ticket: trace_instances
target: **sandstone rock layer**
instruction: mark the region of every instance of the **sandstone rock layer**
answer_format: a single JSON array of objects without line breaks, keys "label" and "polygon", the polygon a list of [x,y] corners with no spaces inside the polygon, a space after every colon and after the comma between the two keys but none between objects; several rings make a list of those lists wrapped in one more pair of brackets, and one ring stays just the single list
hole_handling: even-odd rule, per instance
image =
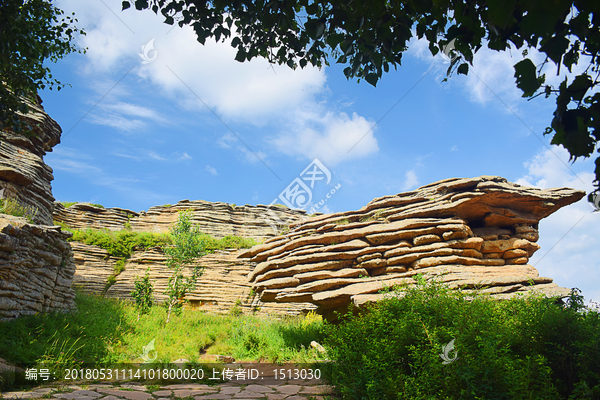
[{"label": "sandstone rock layer", "polygon": [[145,211],[139,212],[118,208],[101,208],[82,203],[66,208],[59,203],[55,203],[54,220],[76,229],[84,229],[91,228],[98,229],[123,230],[128,223],[133,231],[144,232],[167,232],[176,221],[180,211],[192,211],[192,221],[199,227],[201,231],[217,238],[222,238],[229,235],[251,238],[260,241],[276,235],[278,230],[282,228],[279,221],[296,222],[305,217],[306,212],[275,206],[270,208],[264,205],[250,206],[237,206],[221,202],[195,201],[183,200],[174,205],[156,206]]},{"label": "sandstone rock layer", "polygon": [[378,292],[386,286],[415,284],[415,274],[423,274],[426,279],[436,278],[454,288],[481,289],[500,299],[533,290],[549,295],[565,296],[569,291],[554,284],[550,278],[540,277],[538,271],[527,262],[538,248],[538,222],[557,210],[582,198],[586,193],[566,188],[542,190],[520,186],[500,177],[484,176],[477,178],[449,179],[424,186],[414,191],[374,199],[360,210],[319,216],[304,222],[290,225],[290,231],[284,235],[272,238],[240,254],[241,258],[249,258],[258,264],[248,277],[264,302],[308,302],[318,306],[322,314],[345,308],[352,302],[359,305],[382,298]]},{"label": "sandstone rock layer", "polygon": [[[253,292],[246,276],[254,269],[255,263],[238,259],[239,250],[222,250],[199,258],[196,266],[204,268],[203,275],[198,279],[196,290],[186,296],[191,308],[210,312],[227,313],[237,306],[243,312],[286,314],[292,315],[317,308],[310,303],[290,304],[262,303]],[[109,287],[105,295],[130,301],[136,276],[142,277],[148,270],[155,289],[155,301],[160,302],[166,298],[164,294],[171,272],[165,265],[166,257],[159,247],[145,251],[135,252],[125,264],[125,270],[116,276],[116,283]],[[103,293],[109,276],[113,275],[117,258],[110,257],[106,251],[98,247],[75,242],[71,242],[77,268],[74,279],[74,285],[81,287],[87,293]]]},{"label": "sandstone rock layer", "polygon": [[48,152],[52,151],[52,147],[60,143],[61,127],[45,113],[41,101],[37,103],[28,102],[30,113],[21,118],[33,127],[32,132],[26,135],[22,134],[16,134],[9,129],[0,131],[0,190],[3,190],[1,198],[14,200],[31,212],[33,222],[37,224],[52,225],[52,212],[54,199],[52,195],[50,182],[53,180],[52,169],[44,163],[43,156]]},{"label": "sandstone rock layer", "polygon": [[31,128],[29,132],[14,133],[9,127],[0,132],[0,192],[4,211],[19,215],[24,212],[28,219],[0,213],[0,319],[8,319],[40,312],[69,310],[75,308],[74,295],[71,285],[75,268],[71,248],[66,240],[71,235],[61,231],[60,227],[53,225],[52,211],[54,199],[51,192],[52,169],[44,163],[43,156],[60,142],[61,129],[58,124],[45,113],[38,96],[36,103],[27,102],[31,112],[20,117],[23,122]]},{"label": "sandstone rock layer", "polygon": [[71,234],[67,232],[62,232],[59,226],[46,226],[29,224],[24,218],[1,215],[0,220],[0,319],[6,319],[43,312],[68,310],[75,308],[74,300],[75,296],[71,286],[75,269],[71,248],[66,240]]}]

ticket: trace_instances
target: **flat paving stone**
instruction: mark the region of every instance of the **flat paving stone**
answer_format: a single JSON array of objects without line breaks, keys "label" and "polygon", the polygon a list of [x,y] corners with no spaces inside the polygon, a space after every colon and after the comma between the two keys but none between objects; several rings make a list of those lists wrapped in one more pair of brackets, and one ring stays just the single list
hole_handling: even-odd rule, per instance
[{"label": "flat paving stone", "polygon": [[246,392],[247,391],[251,391],[257,393],[269,393],[273,392],[273,388],[262,385],[252,384],[251,384],[245,387]]},{"label": "flat paving stone", "polygon": [[172,395],[173,391],[171,390],[160,390],[150,393],[155,397],[168,397]]},{"label": "flat paving stone", "polygon": [[207,395],[199,396],[195,396],[194,399],[197,400],[228,400],[232,399],[232,395],[218,394],[209,394]]},{"label": "flat paving stone", "polygon": [[100,400],[123,400],[119,398],[111,395],[108,395],[104,397]]},{"label": "flat paving stone", "polygon": [[100,392],[124,398],[131,400],[145,400],[154,399],[154,397],[148,393],[137,391],[120,390],[110,389],[106,389],[102,388],[100,389],[96,389]]},{"label": "flat paving stone", "polygon": [[284,394],[272,393],[267,393],[266,395],[266,399],[269,400],[279,400],[286,399],[288,395]]},{"label": "flat paving stone", "polygon": [[302,387],[298,385],[281,385],[279,386],[274,386],[273,388],[278,392],[283,393],[281,394],[291,395],[299,393],[299,392]]},{"label": "flat paving stone", "polygon": [[242,390],[242,388],[238,386],[237,387],[233,387],[229,386],[230,387],[225,386],[224,388],[223,386],[219,392],[220,394],[229,395],[227,394],[232,395],[236,394]]},{"label": "flat paving stone", "polygon": [[231,398],[238,399],[261,399],[265,397],[265,395],[266,394],[257,392],[243,390],[235,395]]},{"label": "flat paving stone", "polygon": [[303,386],[301,389],[300,393],[303,394],[333,394],[334,392],[334,388],[328,385],[317,385],[315,386]]},{"label": "flat paving stone", "polygon": [[6,399],[21,399],[38,398],[44,396],[44,393],[36,392],[4,392],[6,393],[2,393],[2,397]]}]

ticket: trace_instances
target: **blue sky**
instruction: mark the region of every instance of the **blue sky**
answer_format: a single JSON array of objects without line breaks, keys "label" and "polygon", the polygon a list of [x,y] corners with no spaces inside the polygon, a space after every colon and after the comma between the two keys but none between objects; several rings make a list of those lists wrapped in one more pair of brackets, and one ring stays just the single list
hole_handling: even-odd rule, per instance
[{"label": "blue sky", "polygon": [[[340,66],[292,70],[283,66],[271,66],[262,59],[242,64],[234,61],[235,51],[226,43],[197,44],[192,30],[168,26],[151,11],[121,10],[120,0],[59,0],[56,6],[75,15],[88,34],[77,41],[87,54],[73,54],[51,66],[54,76],[72,87],[41,93],[45,109],[63,128],[62,142],[45,159],[54,171],[53,193],[58,201],[84,201],[139,211],[184,199],[218,201],[239,204],[270,204],[317,157],[331,173],[331,183],[316,185],[313,200],[322,199],[334,184],[341,186],[320,210],[330,212],[358,209],[376,197],[403,192],[444,178],[500,175],[513,182],[542,188],[567,186],[591,192],[593,160],[580,160],[571,165],[566,150],[550,145],[542,133],[552,118],[554,99],[525,101],[515,87],[512,65],[521,60],[520,52],[500,53],[481,49],[469,76],[455,76],[442,83],[448,65],[442,56],[432,57],[424,42],[414,41],[399,68],[383,76],[376,89],[365,82],[347,81]],[[599,216],[584,199],[541,221],[541,248],[531,260],[542,276],[552,277],[560,286],[582,288],[586,297],[600,301],[600,257]],[[558,82],[555,70],[548,70],[548,80]],[[143,45],[149,62],[143,63]]]}]

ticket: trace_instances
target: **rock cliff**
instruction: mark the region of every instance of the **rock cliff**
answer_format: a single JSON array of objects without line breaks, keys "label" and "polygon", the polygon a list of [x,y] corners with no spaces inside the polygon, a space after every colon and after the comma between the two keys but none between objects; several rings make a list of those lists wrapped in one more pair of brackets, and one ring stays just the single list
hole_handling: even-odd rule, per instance
[{"label": "rock cliff", "polygon": [[4,211],[8,212],[10,208],[16,215],[24,212],[29,219],[0,214],[0,320],[40,312],[74,309],[74,291],[70,288],[75,270],[71,249],[66,239],[70,234],[61,231],[60,227],[53,226],[52,209],[54,199],[51,192],[52,169],[44,163],[43,156],[60,142],[61,129],[58,124],[45,113],[38,96],[38,103],[29,103],[30,113],[20,118],[33,128],[29,134],[16,134],[8,128],[0,132],[0,192]]},{"label": "rock cliff", "polygon": [[415,274],[423,274],[426,279],[436,278],[454,288],[480,288],[499,299],[534,290],[549,295],[565,296],[569,291],[554,284],[551,278],[540,277],[538,271],[527,262],[538,248],[538,222],[558,209],[581,199],[586,193],[565,188],[543,190],[523,187],[499,177],[483,176],[469,179],[449,179],[427,185],[413,191],[375,199],[360,210],[315,217],[302,223],[292,224],[288,233],[271,239],[239,254],[243,258],[259,263],[249,276],[255,290],[264,302],[308,302],[318,306],[321,313],[328,314],[337,309],[345,309],[352,302],[358,306],[381,298],[380,290],[386,286],[413,284]]},{"label": "rock cliff", "polygon": [[[211,312],[224,313],[231,311],[236,305],[243,311],[248,312],[287,314],[294,315],[306,310],[315,309],[314,305],[307,303],[290,304],[262,303],[252,291],[247,275],[255,268],[255,263],[237,258],[239,250],[223,250],[201,257],[195,265],[204,268],[204,272],[198,281],[196,290],[186,296],[192,308]],[[125,264],[125,270],[116,277],[116,282],[106,291],[106,296],[130,300],[136,276],[143,276],[148,268],[155,290],[155,299],[159,302],[165,299],[164,292],[171,273],[165,264],[166,257],[159,247],[145,251],[135,252]],[[90,293],[102,293],[105,289],[108,277],[114,274],[114,268],[118,258],[110,257],[106,251],[98,247],[75,242],[71,242],[77,267],[74,283]]]},{"label": "rock cliff", "polygon": [[67,232],[62,232],[59,226],[47,226],[30,224],[23,218],[2,215],[0,217],[0,319],[7,319],[42,312],[75,309],[74,294],[71,285],[75,269],[71,248],[66,240],[71,234]]},{"label": "rock cliff", "polygon": [[306,212],[277,206],[270,208],[264,205],[250,206],[237,206],[221,202],[195,201],[183,200],[174,205],[169,205],[152,207],[147,211],[136,212],[119,208],[101,208],[82,203],[66,208],[59,203],[55,203],[54,220],[76,229],[92,228],[97,229],[122,230],[127,223],[133,231],[144,232],[167,232],[176,221],[179,211],[192,210],[192,221],[199,227],[201,231],[217,238],[222,238],[229,235],[251,238],[260,241],[276,235],[278,230],[282,227],[306,217]]},{"label": "rock cliff", "polygon": [[32,134],[16,134],[9,129],[0,131],[0,190],[4,189],[2,198],[15,200],[22,206],[32,212],[32,218],[34,223],[46,225],[53,225],[52,212],[54,199],[52,195],[50,182],[53,180],[52,169],[44,163],[43,156],[60,142],[61,128],[57,123],[45,113],[40,101],[35,104],[29,102],[30,112],[27,116],[22,118],[33,127]]}]

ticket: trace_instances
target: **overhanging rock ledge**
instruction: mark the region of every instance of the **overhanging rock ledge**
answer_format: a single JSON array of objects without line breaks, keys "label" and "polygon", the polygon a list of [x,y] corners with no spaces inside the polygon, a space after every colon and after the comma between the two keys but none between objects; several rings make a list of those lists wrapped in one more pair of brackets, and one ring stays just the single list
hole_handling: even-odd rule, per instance
[{"label": "overhanging rock ledge", "polygon": [[537,243],[539,221],[561,208],[578,201],[585,196],[585,192],[564,188],[542,190],[518,185],[498,176],[482,176],[474,178],[452,178],[426,185],[410,192],[376,198],[360,210],[318,216],[290,226],[288,233],[270,239],[240,254],[241,258],[249,258],[258,264],[248,277],[263,301],[288,302],[308,302],[317,305],[321,313],[327,315],[336,310],[344,310],[351,302],[358,306],[383,298],[379,291],[386,286],[416,283],[414,276],[421,273],[427,279],[436,278],[454,288],[472,289],[476,288],[497,298],[505,298],[534,290],[548,296],[566,296],[570,290],[556,286],[550,278],[540,277],[538,271],[527,262],[540,247]]}]

